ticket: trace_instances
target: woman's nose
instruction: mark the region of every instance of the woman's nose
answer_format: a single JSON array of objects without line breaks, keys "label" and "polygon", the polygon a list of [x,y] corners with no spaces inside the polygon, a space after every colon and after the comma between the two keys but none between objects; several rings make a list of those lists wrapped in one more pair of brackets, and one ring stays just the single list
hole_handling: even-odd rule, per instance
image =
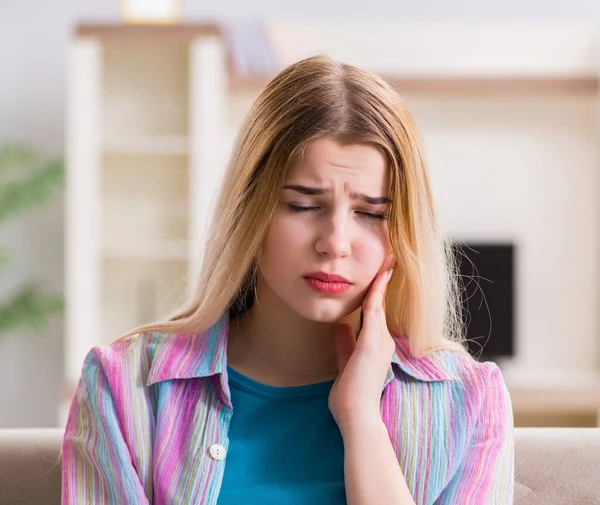
[{"label": "woman's nose", "polygon": [[333,215],[323,223],[319,230],[315,244],[315,250],[320,255],[326,255],[332,258],[348,256],[351,252],[351,241],[347,224],[347,219],[343,216],[337,215]]}]

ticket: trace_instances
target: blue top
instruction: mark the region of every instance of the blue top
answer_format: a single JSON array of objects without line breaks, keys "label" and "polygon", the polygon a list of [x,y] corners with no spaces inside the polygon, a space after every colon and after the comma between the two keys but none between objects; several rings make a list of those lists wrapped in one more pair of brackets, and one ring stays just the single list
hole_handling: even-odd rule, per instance
[{"label": "blue top", "polygon": [[226,457],[223,481],[218,499],[218,505],[229,505],[233,504],[258,505],[282,504],[291,505],[327,505],[346,504],[344,477],[344,454],[342,437],[335,421],[328,408],[328,396],[334,380],[295,387],[272,387],[258,382],[227,366],[233,411],[229,432],[229,445]]}]

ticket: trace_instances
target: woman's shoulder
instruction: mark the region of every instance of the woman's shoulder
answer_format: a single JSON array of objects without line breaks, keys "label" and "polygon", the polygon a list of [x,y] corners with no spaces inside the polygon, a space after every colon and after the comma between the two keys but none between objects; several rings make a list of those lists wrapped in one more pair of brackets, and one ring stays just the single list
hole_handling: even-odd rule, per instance
[{"label": "woman's shoulder", "polygon": [[467,353],[449,349],[440,351],[440,358],[451,373],[453,378],[451,383],[456,393],[460,392],[462,398],[480,412],[484,410],[496,410],[500,409],[510,411],[511,407],[510,395],[500,367],[495,361],[481,361]]},{"label": "woman's shoulder", "polygon": [[149,386],[166,380],[209,376],[219,372],[222,368],[226,351],[226,332],[223,324],[216,324],[206,330],[188,334],[156,331],[132,334],[119,338],[108,345],[95,347],[90,350],[85,360],[84,370],[100,368],[108,377],[112,376],[120,382],[129,384],[134,383]]},{"label": "woman's shoulder", "polygon": [[505,384],[500,368],[494,361],[480,361],[475,358],[465,349],[459,349],[457,345],[452,346],[440,346],[426,351],[422,357],[416,357],[411,354],[409,342],[405,339],[395,339],[396,345],[395,359],[404,371],[416,378],[425,381],[446,381],[464,389],[474,391]]},{"label": "woman's shoulder", "polygon": [[[397,351],[394,358],[401,371],[393,374],[398,385],[390,391],[405,393],[409,391],[432,409],[436,409],[453,426],[462,426],[467,434],[476,426],[484,426],[494,419],[502,421],[502,425],[507,427],[511,425],[512,409],[510,396],[500,368],[496,362],[477,360],[466,351],[450,347],[439,347],[426,353],[419,358],[410,353],[408,342],[397,342]],[[406,394],[392,394],[391,399],[395,398],[399,407],[403,404]]]},{"label": "woman's shoulder", "polygon": [[174,341],[184,336],[161,332],[146,332],[130,334],[120,337],[105,345],[98,345],[91,348],[84,359],[83,372],[89,369],[99,369],[108,375],[116,371],[120,373],[139,374],[141,370],[148,371],[152,365],[158,350],[167,343]]},{"label": "woman's shoulder", "polygon": [[90,360],[98,359],[102,361],[111,360],[119,360],[125,357],[130,358],[133,356],[141,354],[153,354],[157,347],[167,339],[177,338],[171,334],[160,332],[148,332],[146,333],[139,333],[129,334],[119,337],[107,344],[97,345],[91,348],[88,354]]}]

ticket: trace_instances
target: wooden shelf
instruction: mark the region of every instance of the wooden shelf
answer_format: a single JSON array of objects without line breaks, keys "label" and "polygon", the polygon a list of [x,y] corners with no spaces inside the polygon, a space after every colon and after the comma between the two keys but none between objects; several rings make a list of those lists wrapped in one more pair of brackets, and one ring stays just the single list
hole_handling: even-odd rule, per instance
[{"label": "wooden shelf", "polygon": [[[595,95],[599,89],[599,81],[596,76],[586,75],[569,77],[555,76],[540,77],[510,76],[483,77],[473,76],[433,76],[382,76],[401,93],[421,93],[450,95],[455,94],[501,94],[505,95],[514,94],[558,94]],[[252,76],[230,75],[230,91],[235,92],[253,91],[260,89],[266,85],[273,76]]]},{"label": "wooden shelf", "polygon": [[595,416],[597,426],[600,426],[600,384],[597,379],[586,384],[574,384],[570,387],[565,383],[553,385],[548,384],[536,386],[530,385],[518,386],[507,384],[510,394],[513,409],[515,416],[548,414],[549,415],[575,416],[590,415]]},{"label": "wooden shelf", "polygon": [[223,31],[218,23],[178,23],[170,25],[144,24],[130,24],[110,22],[103,23],[91,22],[76,25],[75,32],[76,37],[91,37],[100,39],[104,42],[123,41],[144,41],[149,39],[170,42],[176,41],[187,42],[201,36],[223,36]]},{"label": "wooden shelf", "polygon": [[590,388],[573,390],[566,389],[562,390],[558,389],[513,389],[510,391],[514,409],[524,412],[537,412],[541,411],[558,412],[578,412],[583,411],[600,412],[600,388]]}]

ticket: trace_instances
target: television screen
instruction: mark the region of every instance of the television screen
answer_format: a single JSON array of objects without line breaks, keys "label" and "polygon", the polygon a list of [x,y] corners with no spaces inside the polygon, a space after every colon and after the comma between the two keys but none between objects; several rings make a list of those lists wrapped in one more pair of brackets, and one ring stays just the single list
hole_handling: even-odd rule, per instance
[{"label": "television screen", "polygon": [[466,326],[466,333],[470,353],[480,361],[493,360],[497,357],[508,357],[514,354],[514,319],[515,313],[514,248],[513,244],[482,244],[465,242],[453,245],[459,264],[463,306],[463,316]]}]

